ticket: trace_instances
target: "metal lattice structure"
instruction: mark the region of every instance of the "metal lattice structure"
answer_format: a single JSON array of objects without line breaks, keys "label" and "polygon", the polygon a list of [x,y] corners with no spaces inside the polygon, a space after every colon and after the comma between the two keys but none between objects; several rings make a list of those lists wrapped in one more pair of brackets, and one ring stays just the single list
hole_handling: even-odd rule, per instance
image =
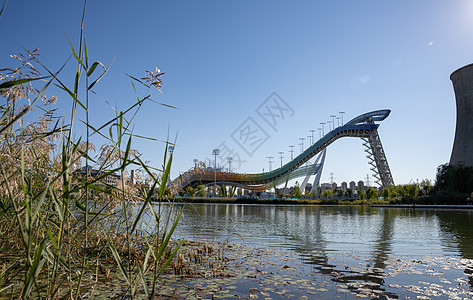
[{"label": "metal lattice structure", "polygon": [[394,184],[387,160],[377,131],[379,124],[374,123],[382,121],[390,114],[390,110],[386,109],[366,113],[355,118],[343,125],[333,129],[309,147],[299,155],[281,167],[269,172],[252,174],[235,173],[215,171],[211,169],[195,168],[188,171],[176,178],[171,184],[171,188],[176,189],[181,189],[191,186],[196,186],[202,184],[206,185],[215,182],[218,184],[223,184],[236,186],[255,191],[263,191],[290,179],[301,177],[316,173],[316,168],[312,165],[304,166],[305,163],[325,149],[332,143],[340,138],[347,137],[357,137],[363,139],[368,150],[368,157],[378,183],[384,187],[388,187]]},{"label": "metal lattice structure", "polygon": [[366,147],[365,151],[371,167],[370,169],[374,172],[375,182],[379,185],[384,187],[388,187],[394,185],[394,181],[381,143],[377,130],[375,130],[368,136],[370,137],[361,139],[365,142],[362,144]]}]

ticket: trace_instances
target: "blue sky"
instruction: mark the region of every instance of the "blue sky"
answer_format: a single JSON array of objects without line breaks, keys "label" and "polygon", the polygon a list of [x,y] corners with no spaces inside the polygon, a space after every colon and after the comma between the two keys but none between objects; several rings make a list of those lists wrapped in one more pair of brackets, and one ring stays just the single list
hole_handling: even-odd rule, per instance
[{"label": "blue sky", "polygon": [[[207,1],[89,1],[86,14],[85,31],[91,59],[113,64],[109,73],[96,88],[96,92],[120,110],[135,102],[135,95],[126,74],[142,77],[145,71],[159,68],[165,72],[163,94],[153,93],[154,100],[176,106],[175,110],[151,103],[145,106],[135,124],[135,133],[163,140],[169,134],[177,139],[172,177],[192,167],[194,158],[203,160],[211,156],[212,149],[224,143],[244,161],[236,171],[251,173],[269,169],[267,156],[272,156],[279,166],[278,152],[284,151],[284,163],[289,157],[289,145],[295,145],[295,154],[299,153],[299,138],[304,137],[306,146],[309,132],[343,111],[345,121],[368,111],[389,108],[393,112],[380,126],[379,132],[395,182],[401,184],[425,178],[435,178],[436,166],[449,161],[455,130],[455,98],[449,76],[456,69],[473,62],[473,1],[463,0],[369,1]],[[72,53],[65,34],[78,46],[82,1],[9,1],[0,20],[1,43],[0,56],[1,67],[12,66],[13,60],[8,56],[22,50],[21,46],[33,49],[40,46],[41,60],[52,69],[58,69]],[[361,140],[353,138],[339,140],[329,147],[322,181],[329,181],[329,173],[333,173],[336,182],[365,179],[371,173]],[[269,137],[251,155],[246,153],[231,136],[250,117]],[[257,109],[273,92],[277,93],[294,112],[273,128],[258,115]],[[160,143],[136,140],[134,145],[154,166],[161,166],[164,146]],[[113,115],[112,107],[96,96],[91,102],[91,122],[99,124]],[[71,101],[58,92],[60,113],[67,114]],[[61,75],[68,84],[72,83],[75,65],[71,62]]]}]

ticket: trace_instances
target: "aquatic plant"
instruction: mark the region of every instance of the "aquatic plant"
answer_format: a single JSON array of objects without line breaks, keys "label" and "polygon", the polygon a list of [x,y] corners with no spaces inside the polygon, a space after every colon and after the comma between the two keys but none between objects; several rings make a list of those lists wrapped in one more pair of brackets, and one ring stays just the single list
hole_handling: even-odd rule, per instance
[{"label": "aquatic plant", "polygon": [[[40,61],[38,49],[12,56],[20,65],[15,68],[0,69],[0,96],[5,100],[0,106],[0,157],[0,250],[1,256],[0,294],[15,298],[93,298],[99,283],[110,279],[116,268],[126,283],[121,292],[131,298],[141,292],[151,299],[155,296],[159,278],[177,254],[182,242],[172,242],[171,237],[183,213],[172,208],[163,213],[160,200],[156,206],[153,199],[164,200],[173,154],[167,155],[170,141],[164,143],[165,150],[163,168],[154,168],[142,161],[139,151],[132,149],[132,142],[136,137],[132,129],[134,121],[140,109],[151,100],[151,91],[156,88],[160,93],[164,73],[158,70],[148,71],[142,79],[129,75],[136,93],[140,86],[144,88],[144,96],[138,96],[134,104],[122,111],[116,110],[115,117],[98,125],[89,122],[89,99],[101,79],[109,72],[110,68],[99,61],[91,62],[84,33],[85,0],[78,48],[69,40],[72,55],[58,71],[53,71]],[[71,110],[68,116],[59,116],[55,104],[57,97],[47,97],[45,93],[55,87],[69,96]],[[65,65],[74,62],[78,65],[70,87],[61,72]],[[127,169],[138,168],[146,179],[137,184],[127,180]],[[141,219],[146,214],[152,214],[154,223],[151,232],[141,231]],[[98,155],[94,155],[95,147],[90,140],[93,135],[105,141]],[[76,128],[85,127],[85,135],[77,137]],[[48,75],[42,77],[39,67]],[[36,111],[42,112],[38,119]]]}]

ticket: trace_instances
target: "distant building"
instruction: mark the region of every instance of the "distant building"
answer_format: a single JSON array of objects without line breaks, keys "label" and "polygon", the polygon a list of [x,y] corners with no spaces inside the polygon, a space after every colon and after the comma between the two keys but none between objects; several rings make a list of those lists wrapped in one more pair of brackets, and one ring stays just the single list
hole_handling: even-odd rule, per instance
[{"label": "distant building", "polygon": [[357,191],[356,190],[356,183],[354,181],[350,181],[349,185],[349,189],[353,192]]},{"label": "distant building", "polygon": [[136,172],[135,170],[131,170],[130,174],[129,183],[129,184],[133,185],[137,183],[136,180]]},{"label": "distant building", "polygon": [[326,191],[327,190],[332,190],[332,184],[330,183],[323,183],[320,185],[322,193]]},{"label": "distant building", "polygon": [[305,187],[305,193],[310,193],[312,189],[312,185],[311,183],[307,183]]},{"label": "distant building", "polygon": [[345,181],[341,183],[340,188],[343,192],[346,192],[348,188],[348,186],[346,182]]},{"label": "distant building", "polygon": [[359,182],[358,180],[358,187],[357,185],[358,190],[364,190],[364,183],[361,179]]},{"label": "distant building", "polygon": [[294,187],[284,187],[282,188],[276,189],[279,194],[285,195],[289,195],[293,191]]},{"label": "distant building", "polygon": [[[102,176],[104,175],[106,171],[99,170],[95,169],[90,166],[88,168],[85,166],[77,170],[73,173],[77,176],[84,176],[87,174],[91,177],[93,178],[98,176]],[[100,179],[100,181],[106,184],[114,186],[117,186],[120,180],[121,180],[121,176],[115,173],[112,173]]]}]

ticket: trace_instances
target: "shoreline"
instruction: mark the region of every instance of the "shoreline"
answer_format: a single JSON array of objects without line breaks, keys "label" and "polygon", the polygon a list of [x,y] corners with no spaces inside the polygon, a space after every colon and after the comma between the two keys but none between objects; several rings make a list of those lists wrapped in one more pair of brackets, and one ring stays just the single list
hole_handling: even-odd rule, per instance
[{"label": "shoreline", "polygon": [[380,199],[375,200],[369,199],[357,200],[329,199],[285,199],[271,198],[267,199],[263,198],[225,198],[181,197],[176,197],[173,201],[184,203],[232,204],[256,204],[279,205],[308,205],[331,206],[350,206],[365,205],[370,207],[383,208],[387,208],[436,209],[473,209],[473,205],[463,204],[431,204],[421,203],[417,204],[410,201],[406,203],[399,199],[386,200]]},{"label": "shoreline", "polygon": [[453,205],[455,204],[449,205],[438,205],[414,204],[372,204],[368,205],[371,207],[386,208],[410,208],[414,209],[418,208],[427,209],[473,209],[473,205]]}]

